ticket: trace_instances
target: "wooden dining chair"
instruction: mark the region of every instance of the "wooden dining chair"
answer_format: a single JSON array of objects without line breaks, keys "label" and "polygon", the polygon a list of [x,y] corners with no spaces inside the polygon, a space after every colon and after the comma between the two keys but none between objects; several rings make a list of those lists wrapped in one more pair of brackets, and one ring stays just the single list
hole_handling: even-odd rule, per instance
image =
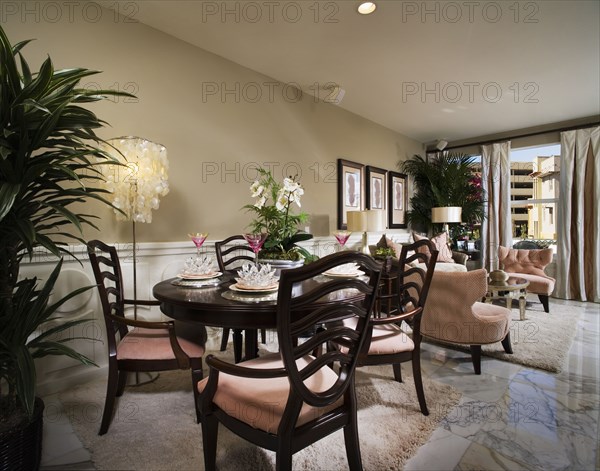
[{"label": "wooden dining chair", "polygon": [[[125,318],[125,305],[155,306],[161,304],[156,300],[131,300],[124,297],[123,279],[118,254],[115,247],[109,246],[98,240],[93,240],[87,243],[89,257],[99,292],[106,327],[109,362],[107,392],[99,435],[106,434],[111,423],[115,399],[123,394],[129,372],[153,372],[180,369],[191,369],[194,398],[198,396],[196,385],[203,377],[202,368],[202,358],[204,354],[204,345],[177,335],[175,321],[153,322]],[[199,411],[196,407],[197,420],[200,420]]]},{"label": "wooden dining chair", "polygon": [[[221,272],[230,271],[241,267],[244,262],[255,262],[255,255],[254,253],[242,235],[233,235],[224,240],[215,242],[215,249],[218,266]],[[242,329],[233,329],[234,360],[237,364],[241,360],[242,354]],[[230,328],[223,328],[220,351],[226,351],[230,333]],[[261,331],[261,339],[262,343],[266,343],[266,332],[263,328]]]},{"label": "wooden dining chair", "polygon": [[[429,414],[427,407],[423,388],[420,361],[420,345],[422,337],[420,330],[421,319],[425,306],[438,253],[431,241],[424,239],[411,244],[403,245],[398,262],[395,283],[392,290],[382,290],[378,297],[378,306],[392,306],[384,312],[379,312],[370,320],[369,347],[359,356],[359,366],[389,364],[393,366],[394,379],[402,383],[401,363],[411,361],[416,391],[421,411],[425,415]],[[344,325],[351,327],[357,323],[357,318],[344,319]],[[345,351],[345,345],[330,343],[329,348]],[[409,325],[412,332],[411,336],[402,325],[403,321]]]},{"label": "wooden dining chair", "polygon": [[[366,254],[348,251],[332,254],[301,268],[282,270],[277,301],[277,329],[280,351],[234,365],[220,360],[210,355],[206,358],[210,375],[197,385],[200,393],[205,470],[214,470],[216,466],[217,433],[219,422],[238,435],[256,445],[276,452],[276,470],[291,470],[293,454],[339,429],[344,429],[345,448],[350,468],[356,470],[362,469],[358,433],[354,374],[359,353],[366,339],[368,326],[381,273],[380,264]],[[304,282],[345,263],[357,263],[370,276],[351,278],[333,278],[319,277],[307,286]],[[338,321],[349,316],[355,316],[358,320],[353,327],[340,326],[323,330],[322,324]],[[343,342],[347,349],[314,355],[323,351],[320,347],[331,341]]]}]

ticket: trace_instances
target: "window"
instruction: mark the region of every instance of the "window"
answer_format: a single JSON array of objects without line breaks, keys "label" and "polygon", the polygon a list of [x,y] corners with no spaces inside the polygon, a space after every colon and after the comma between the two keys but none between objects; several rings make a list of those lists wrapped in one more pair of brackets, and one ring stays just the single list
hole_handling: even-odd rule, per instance
[{"label": "window", "polygon": [[[556,206],[559,196],[558,192],[560,171],[560,144],[546,146],[511,150],[511,206],[513,233],[514,242],[524,239],[547,240],[556,241],[557,231],[555,216]],[[550,244],[555,250],[555,242]]]}]

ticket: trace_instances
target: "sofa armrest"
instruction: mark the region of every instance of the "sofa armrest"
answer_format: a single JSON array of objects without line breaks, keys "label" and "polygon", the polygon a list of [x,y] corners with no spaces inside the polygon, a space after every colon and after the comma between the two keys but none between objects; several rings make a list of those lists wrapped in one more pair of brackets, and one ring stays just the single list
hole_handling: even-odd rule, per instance
[{"label": "sofa armrest", "polygon": [[452,257],[455,263],[465,265],[467,264],[468,256],[467,254],[460,252],[452,251]]}]

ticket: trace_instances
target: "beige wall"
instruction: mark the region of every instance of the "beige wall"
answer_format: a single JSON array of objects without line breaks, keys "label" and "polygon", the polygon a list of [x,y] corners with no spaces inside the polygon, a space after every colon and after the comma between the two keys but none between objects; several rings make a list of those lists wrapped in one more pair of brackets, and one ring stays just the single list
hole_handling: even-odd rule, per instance
[{"label": "beige wall", "polygon": [[[243,231],[250,218],[239,208],[251,202],[248,188],[254,175],[249,169],[254,164],[273,163],[276,177],[280,180],[284,173],[299,173],[306,190],[302,208],[314,217],[313,233],[324,236],[336,227],[336,159],[341,158],[396,171],[398,161],[423,151],[420,143],[330,104],[316,103],[314,98],[306,94],[299,99],[292,88],[284,89],[283,84],[263,85],[274,80],[141,24],[126,23],[108,10],[89,10],[86,17],[79,6],[70,14],[65,6],[59,21],[51,23],[43,14],[26,16],[25,20],[18,14],[6,17],[3,26],[12,43],[32,37],[38,39],[24,49],[32,69],[38,67],[48,54],[52,57],[56,68],[85,67],[104,71],[99,75],[85,80],[83,84],[91,87],[116,88],[137,93],[138,100],[119,99],[117,103],[103,103],[93,106],[93,110],[113,127],[99,131],[104,138],[135,134],[167,146],[170,165],[170,194],[161,200],[160,209],[153,214],[153,224],[138,224],[139,242],[184,241],[189,231],[208,231],[212,240]],[[89,232],[88,237],[100,237],[107,242],[128,241],[132,235],[130,223],[117,222],[108,209],[95,209],[101,217],[101,233]],[[233,94],[221,96],[223,84],[230,89],[240,88],[239,99]],[[218,87],[217,95],[202,94],[203,87]],[[263,94],[255,100],[257,91]]]}]

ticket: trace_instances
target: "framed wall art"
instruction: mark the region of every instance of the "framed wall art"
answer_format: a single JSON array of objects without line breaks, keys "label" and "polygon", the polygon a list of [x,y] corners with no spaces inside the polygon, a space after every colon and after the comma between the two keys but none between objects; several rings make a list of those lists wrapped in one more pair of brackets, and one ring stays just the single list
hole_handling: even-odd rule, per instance
[{"label": "framed wall art", "polygon": [[408,197],[407,180],[407,175],[392,171],[388,171],[388,228],[406,228],[406,214]]},{"label": "framed wall art", "polygon": [[383,169],[371,166],[366,166],[366,209],[375,209],[384,210],[386,206],[386,175],[387,171]]},{"label": "framed wall art", "polygon": [[359,211],[365,209],[364,200],[364,179],[363,175],[364,165],[346,160],[342,159],[338,159],[337,166],[338,170],[337,174],[338,178],[338,200],[337,229],[347,229],[347,211]]}]

